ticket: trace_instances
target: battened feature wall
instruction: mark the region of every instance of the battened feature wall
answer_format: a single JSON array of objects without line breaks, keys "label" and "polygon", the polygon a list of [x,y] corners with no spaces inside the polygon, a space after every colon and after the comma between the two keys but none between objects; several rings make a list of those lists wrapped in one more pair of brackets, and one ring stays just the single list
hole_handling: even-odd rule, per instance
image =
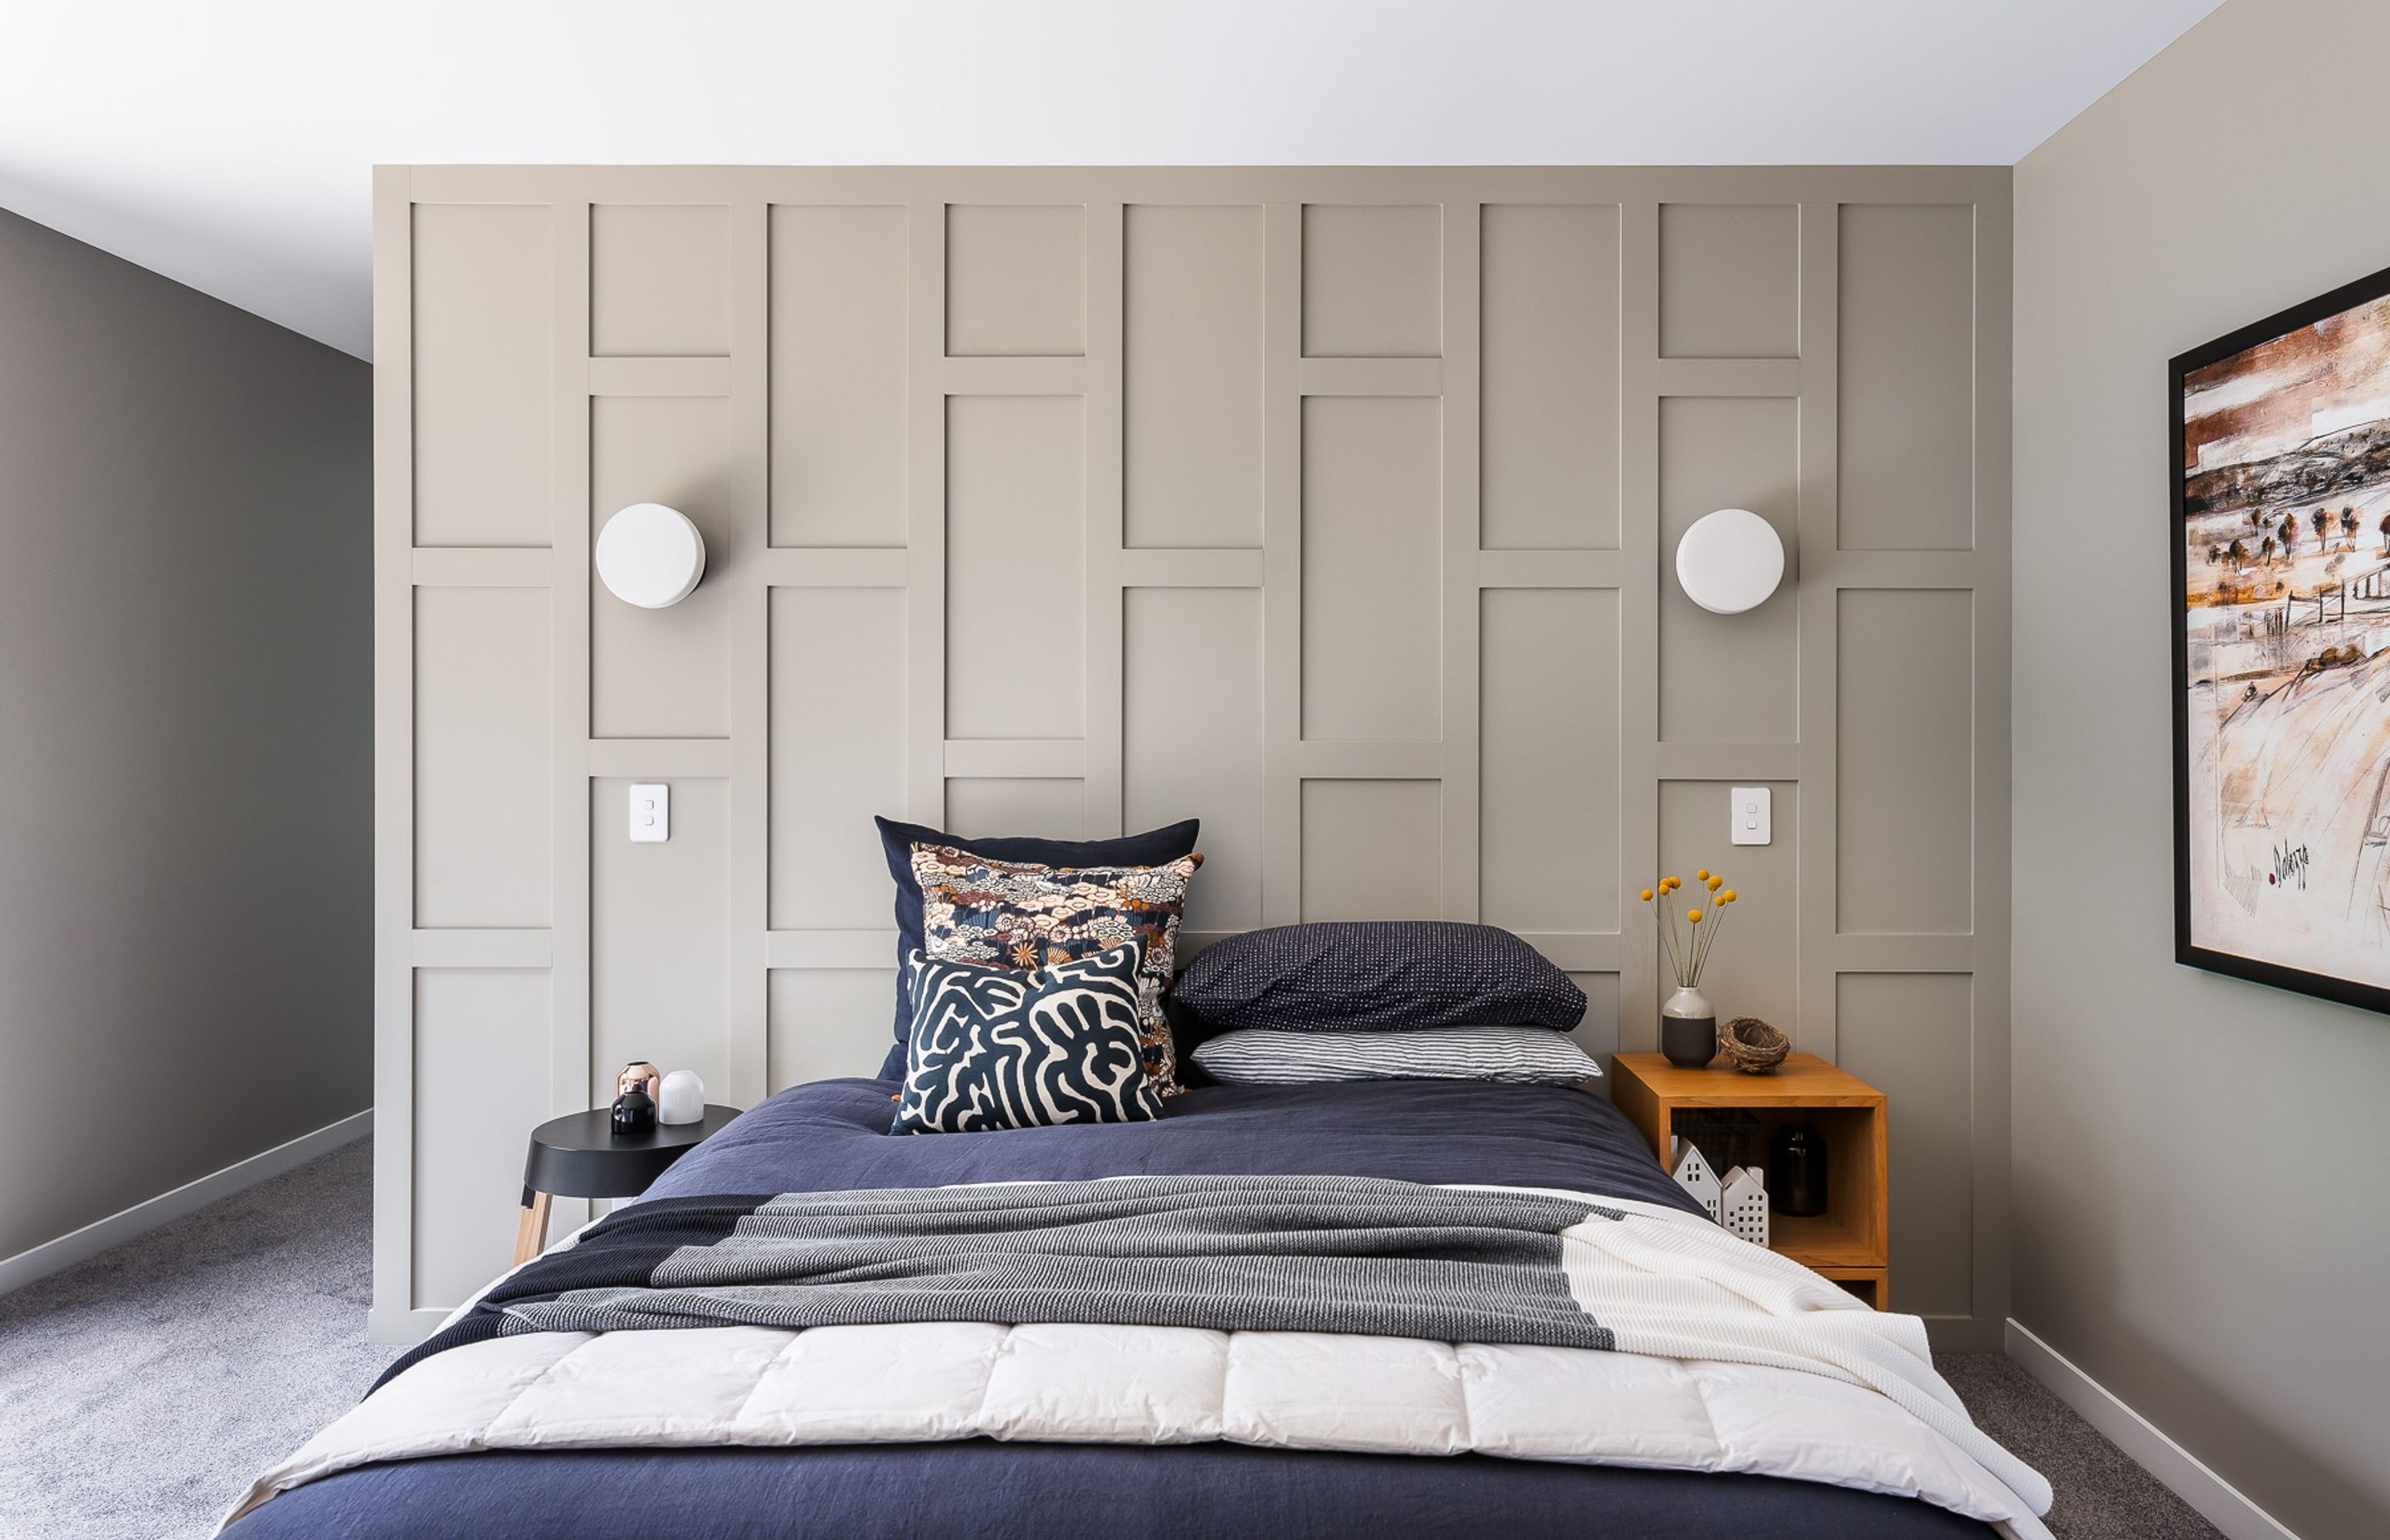
[{"label": "battened feature wall", "polygon": [[[1208,860],[1189,906],[1191,939],[1302,918],[1448,916],[1520,930],[1587,988],[1589,1048],[1651,1046],[1660,974],[1636,889],[1660,870],[1723,866],[1743,894],[1710,986],[1722,1008],[1763,1014],[1892,1093],[1896,1298],[1950,1339],[1987,1344],[2006,1305],[2009,178],[1983,171],[387,169],[378,175],[378,1334],[417,1336],[506,1261],[526,1130],[553,1112],[592,1105],[627,1058],[699,1069],[719,1101],[876,1068],[888,1031],[893,938],[873,812],[990,832],[1099,836],[1200,814]],[[683,509],[710,545],[704,585],[670,611],[636,611],[593,584],[592,533],[615,508],[649,499]],[[1754,508],[1792,552],[1787,586],[1745,616],[1701,612],[1670,575],[1675,539],[1703,512]],[[630,845],[624,801],[634,779],[673,786],[672,841]],[[1773,788],[1775,843],[1727,846],[1730,785]]]}]

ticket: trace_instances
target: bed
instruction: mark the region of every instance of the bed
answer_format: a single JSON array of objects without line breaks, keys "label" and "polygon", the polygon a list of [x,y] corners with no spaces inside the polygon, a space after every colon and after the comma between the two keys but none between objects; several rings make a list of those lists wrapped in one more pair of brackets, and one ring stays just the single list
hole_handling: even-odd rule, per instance
[{"label": "bed", "polygon": [[[1213,1534],[1486,1534],[1861,1540],[1994,1534],[1996,1527],[1921,1500],[1809,1480],[1458,1454],[1436,1457],[1205,1441],[1156,1445],[958,1438],[942,1442],[816,1444],[792,1447],[541,1447],[370,1463],[302,1481],[236,1519],[231,1540],[285,1540],[333,1534],[372,1540],[489,1533],[534,1540],[797,1535],[1124,1535]],[[1568,1087],[1394,1081],[1361,1084],[1203,1087],[1173,1097],[1160,1121],[932,1137],[890,1136],[890,1083],[853,1078],[796,1086],[756,1107],[668,1173],[643,1200],[1161,1176],[1345,1176],[1565,1191],[1670,1212],[1690,1209],[1626,1123],[1603,1099]],[[2013,1533],[2040,1533],[2027,1517]]]}]

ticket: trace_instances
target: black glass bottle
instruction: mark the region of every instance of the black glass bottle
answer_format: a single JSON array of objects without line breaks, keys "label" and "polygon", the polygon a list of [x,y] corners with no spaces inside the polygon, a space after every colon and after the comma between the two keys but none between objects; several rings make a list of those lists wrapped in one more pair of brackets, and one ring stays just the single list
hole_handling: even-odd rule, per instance
[{"label": "black glass bottle", "polygon": [[1827,1148],[1821,1136],[1806,1126],[1792,1125],[1780,1128],[1770,1141],[1767,1187],[1774,1211],[1792,1216],[1809,1216],[1823,1213],[1827,1205]]},{"label": "black glass bottle", "polygon": [[616,1097],[611,1106],[611,1132],[618,1136],[653,1132],[657,1124],[656,1102],[643,1089],[634,1088]]}]

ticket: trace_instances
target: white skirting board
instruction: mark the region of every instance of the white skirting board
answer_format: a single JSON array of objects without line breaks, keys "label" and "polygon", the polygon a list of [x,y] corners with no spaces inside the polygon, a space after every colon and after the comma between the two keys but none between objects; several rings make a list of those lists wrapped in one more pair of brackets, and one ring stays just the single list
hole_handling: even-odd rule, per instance
[{"label": "white skirting board", "polygon": [[0,1262],[0,1295],[71,1266],[223,1198],[299,1166],[372,1133],[373,1113],[370,1108],[257,1154]]},{"label": "white skirting board", "polygon": [[2230,1540],[2298,1540],[2297,1536],[2163,1431],[2015,1319],[2006,1321],[2006,1353],[2160,1482],[2179,1496]]}]

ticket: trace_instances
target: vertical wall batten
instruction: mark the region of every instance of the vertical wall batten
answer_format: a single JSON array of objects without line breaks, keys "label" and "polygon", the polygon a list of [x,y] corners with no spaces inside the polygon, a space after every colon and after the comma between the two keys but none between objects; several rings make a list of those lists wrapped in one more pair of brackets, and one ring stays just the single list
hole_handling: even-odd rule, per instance
[{"label": "vertical wall batten", "polygon": [[911,203],[907,219],[908,371],[906,537],[908,551],[906,600],[907,628],[906,686],[908,819],[941,827],[945,818],[944,738],[945,603],[945,473],[946,406],[942,372],[945,351],[944,302],[947,211],[944,199]]},{"label": "vertical wall batten", "polygon": [[[1839,436],[1839,208],[1813,201],[1799,207],[1798,344],[1800,371],[1797,533],[1787,573],[1797,580],[1815,568],[1835,569]],[[1838,658],[1838,595],[1831,577],[1820,574],[1796,589],[1801,643],[1798,661],[1797,837],[1803,851],[1830,852],[1835,849]],[[1801,862],[1797,890],[1797,1047],[1832,1059],[1836,1055],[1836,979],[1831,956],[1823,953],[1834,930],[1835,869],[1831,858]]]},{"label": "vertical wall batten", "polygon": [[[564,1111],[592,1099],[595,1041],[662,978],[698,985],[686,954],[645,963],[610,930],[593,1019],[592,918],[625,915],[624,873],[693,883],[646,918],[724,913],[726,1015],[656,1024],[655,1051],[713,1056],[713,1098],[748,1106],[784,1080],[874,1067],[893,952],[884,890],[853,802],[932,823],[1046,816],[1093,838],[1166,817],[1214,766],[1252,788],[1201,809],[1238,899],[1206,924],[1278,924],[1372,909],[1510,922],[1594,995],[1586,1044],[1627,1049],[1652,1047],[1664,979],[1638,890],[1668,858],[1783,874],[1743,933],[1782,988],[1743,977],[1804,1047],[1912,1078],[1917,1104],[1950,1109],[1965,1042],[1966,1163],[1945,1142],[1921,1147],[1935,1213],[1972,1240],[1971,1299],[1937,1273],[1936,1343],[1989,1343],[2004,1305],[2008,891],[2008,217],[2005,173],[1951,170],[435,168],[377,171],[376,1335],[418,1338],[444,1312],[446,1281],[492,1216],[455,1213],[456,1157],[427,1192],[415,1125],[476,1104],[417,1081],[425,997],[445,1040],[508,1021],[545,969],[541,1106]],[[455,905],[418,916],[417,649],[433,646],[416,595],[478,589],[546,599],[549,926],[539,929],[520,879],[481,929],[440,929]],[[471,454],[499,457],[494,487],[533,484],[496,430],[439,445],[439,489],[413,457],[457,401],[418,410],[418,307],[454,302],[457,260],[424,280],[420,209],[542,252],[470,302],[543,284],[551,429],[544,522],[476,490]],[[1882,764],[1895,709],[1845,716],[1839,635],[1857,602],[1872,636],[1923,627],[1944,640],[1927,682],[1951,720],[1972,700],[1968,786],[1935,784],[1924,807],[1971,810],[1966,904],[1937,887],[1932,933],[1843,929],[1854,892],[1875,896],[1882,817],[1843,772]],[[675,624],[597,615],[615,650],[592,662],[593,454],[662,448],[710,499],[715,664]],[[1746,429],[1786,423],[1788,585],[1764,614],[1682,622],[1668,535],[1688,512],[1681,455],[1744,468],[1765,500],[1777,462]],[[1913,363],[1974,391],[1970,546],[1950,509],[1895,523],[1904,465],[1858,456],[1900,443],[1900,402],[1853,425],[1867,391]],[[610,664],[650,640],[728,703],[720,737],[589,736]],[[1844,285],[1856,243],[1941,302],[1972,286],[1972,356],[1901,340],[1899,312]],[[687,779],[692,822],[660,866],[623,865],[593,784]],[[1004,465],[996,503],[949,497],[948,438],[984,456],[992,406],[1059,446]],[[1728,783],[1780,785],[1776,853],[1734,852],[1710,822]],[[966,733],[950,738],[949,591],[1020,626],[973,641]],[[1079,503],[1078,578],[1003,610],[1058,536],[1036,477]],[[867,307],[809,314],[777,358],[773,307],[885,273]],[[717,468],[674,437],[694,396],[726,413]],[[1749,667],[1784,690],[1686,696],[1679,674]],[[1487,816],[1490,795],[1510,809],[1568,806],[1564,838]],[[1842,549],[1846,480],[1876,476],[1858,546]],[[774,762],[781,750],[867,755],[848,776]],[[1936,589],[1972,605],[1971,658],[1953,664],[1957,608],[1917,602]],[[974,505],[1022,519],[1012,545],[967,521]],[[776,840],[775,786],[817,815]],[[1972,271],[1946,257],[1962,207],[1972,206]],[[1007,713],[1054,725],[1055,737],[1002,736]],[[591,357],[594,269],[600,304],[610,356]],[[1058,404],[1072,399],[1082,443],[1065,456]],[[1947,975],[1972,976],[1964,1022]],[[983,456],[956,472],[984,494]],[[1939,1013],[1910,1031],[1904,1001]]]},{"label": "vertical wall batten", "polygon": [[1970,1149],[1973,1187],[1972,1321],[2002,1321],[2010,1314],[2011,1062],[2009,1038],[2012,896],[2011,786],[2013,533],[2010,517],[2012,491],[2012,215],[2006,172],[1978,173],[1974,198],[1974,798],[1972,976]]},{"label": "vertical wall batten", "polygon": [[1301,731],[1302,535],[1302,359],[1303,205],[1275,200],[1265,211],[1263,370],[1263,531],[1264,551],[1262,899],[1264,925],[1293,924],[1302,914],[1301,861],[1302,788],[1297,752]]},{"label": "vertical wall batten", "polygon": [[[557,561],[550,600],[553,628],[553,731],[559,746],[588,743],[592,716],[590,586],[592,536],[590,348],[591,206],[586,198],[559,201],[552,209],[554,271],[555,443],[552,543]],[[552,766],[553,957],[550,972],[550,1110],[559,1113],[586,1105],[591,1097],[591,778],[583,754],[559,751]],[[553,1223],[568,1227],[585,1216],[585,1204],[562,1199],[553,1210]]]},{"label": "vertical wall batten", "polygon": [[728,843],[730,939],[726,997],[732,1084],[709,1088],[710,1098],[728,1105],[752,1106],[766,1095],[768,1034],[765,932],[769,925],[770,588],[763,555],[769,544],[771,407],[769,398],[769,208],[760,199],[735,202],[729,210],[728,292],[732,481],[729,514],[737,545],[726,577],[733,586]]},{"label": "vertical wall batten", "polygon": [[1123,621],[1124,450],[1124,207],[1118,200],[1088,204],[1085,221],[1086,376],[1084,392],[1086,648],[1083,796],[1084,834],[1090,838],[1116,837],[1123,832],[1124,699]]},{"label": "vertical wall batten", "polygon": [[1481,522],[1481,207],[1473,202],[1453,202],[1442,210],[1443,402],[1442,579],[1444,644],[1442,790],[1442,912],[1447,919],[1476,922],[1480,917],[1480,595],[1477,566]]},{"label": "vertical wall batten", "polygon": [[374,1073],[378,1129],[374,1151],[374,1206],[378,1217],[373,1269],[375,1335],[393,1339],[408,1332],[415,1236],[411,1223],[413,1184],[415,1008],[411,935],[415,903],[414,751],[412,292],[413,208],[405,167],[376,167],[373,181],[375,403],[374,648],[377,686],[374,703],[375,852]]},{"label": "vertical wall batten", "polygon": [[[1655,201],[1623,202],[1620,212],[1619,441],[1620,589],[1620,665],[1618,747],[1621,780],[1620,853],[1627,887],[1636,891],[1660,875],[1659,697],[1661,660],[1656,645],[1634,646],[1631,639],[1657,637],[1659,584],[1666,581],[1659,536],[1659,206]],[[1619,1047],[1626,1051],[1651,1051],[1658,1044],[1657,1007],[1674,982],[1662,980],[1658,944],[1648,916],[1638,908],[1625,912],[1619,985]]]}]

